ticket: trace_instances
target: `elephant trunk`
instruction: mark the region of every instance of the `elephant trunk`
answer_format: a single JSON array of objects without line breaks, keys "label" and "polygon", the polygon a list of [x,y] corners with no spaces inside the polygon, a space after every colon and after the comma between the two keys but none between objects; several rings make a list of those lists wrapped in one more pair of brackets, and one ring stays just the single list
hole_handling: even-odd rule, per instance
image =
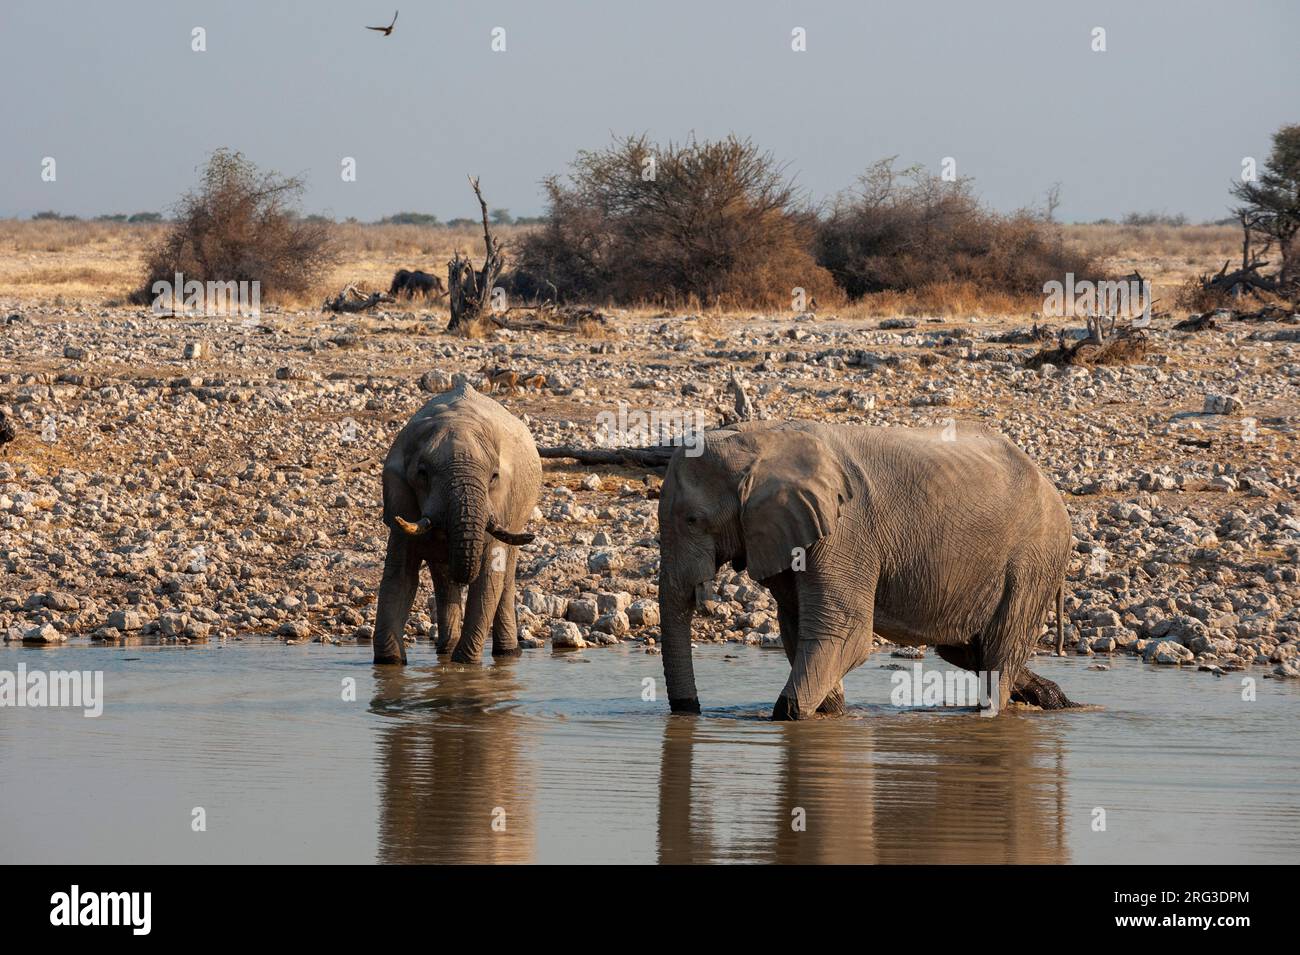
[{"label": "elephant trunk", "polygon": [[448,539],[450,554],[450,572],[454,582],[461,585],[469,584],[478,572],[483,554],[485,530],[489,520],[486,490],[479,482],[467,478],[453,487],[452,498],[454,502],[449,515]]},{"label": "elephant trunk", "polygon": [[667,578],[661,572],[659,591],[660,621],[663,648],[662,653],[665,677],[671,712],[699,714],[700,710],[694,675],[691,642],[691,627],[694,611],[694,595],[690,589]]}]

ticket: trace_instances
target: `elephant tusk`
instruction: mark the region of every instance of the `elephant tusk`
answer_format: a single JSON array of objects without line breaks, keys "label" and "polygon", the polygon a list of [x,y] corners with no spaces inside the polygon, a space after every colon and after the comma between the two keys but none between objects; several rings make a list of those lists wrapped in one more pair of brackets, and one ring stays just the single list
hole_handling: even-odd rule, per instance
[{"label": "elephant tusk", "polygon": [[427,533],[431,527],[431,520],[426,516],[421,517],[418,523],[411,523],[398,514],[394,518],[395,522],[402,531],[411,536],[418,536]]},{"label": "elephant tusk", "polygon": [[516,533],[507,531],[501,528],[494,519],[489,518],[485,528],[488,533],[495,538],[510,545],[524,545],[530,543],[535,539],[535,535],[525,532]]}]

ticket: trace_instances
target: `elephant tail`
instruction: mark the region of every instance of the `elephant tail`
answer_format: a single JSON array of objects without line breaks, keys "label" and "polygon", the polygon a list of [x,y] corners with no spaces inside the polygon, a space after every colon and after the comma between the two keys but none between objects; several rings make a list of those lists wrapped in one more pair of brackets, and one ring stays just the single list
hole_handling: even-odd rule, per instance
[{"label": "elephant tail", "polygon": [[1064,627],[1064,581],[1057,589],[1056,600],[1056,610],[1057,646],[1056,651],[1058,656],[1064,655],[1064,642],[1065,638]]}]

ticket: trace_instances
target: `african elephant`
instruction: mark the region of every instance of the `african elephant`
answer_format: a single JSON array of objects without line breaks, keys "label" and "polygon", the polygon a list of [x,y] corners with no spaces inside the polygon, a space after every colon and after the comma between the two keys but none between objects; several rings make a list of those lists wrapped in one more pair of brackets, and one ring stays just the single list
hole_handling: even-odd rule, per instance
[{"label": "african elephant", "polygon": [[[510,413],[463,380],[452,389],[433,398],[416,413],[394,440],[383,467],[383,521],[390,528],[373,638],[375,663],[406,663],[403,632],[417,589],[421,564],[429,566],[435,596],[439,653],[451,651],[455,662],[478,662],[490,628],[494,655],[516,652],[515,572],[518,547],[534,539],[521,531],[536,505],[541,476],[540,460],[528,428]],[[469,593],[463,608],[461,588],[467,584]]]},{"label": "african elephant", "polygon": [[389,294],[395,297],[402,297],[413,298],[418,294],[426,297],[433,294],[442,295],[445,291],[444,284],[438,276],[418,270],[412,271],[400,268],[394,275],[390,288]]},{"label": "african elephant", "polygon": [[670,461],[659,504],[661,554],[659,586],[664,671],[673,712],[700,712],[691,656],[691,622],[701,589],[727,561],[767,587],[776,599],[781,638],[793,671],[773,710],[773,719],[799,719],[844,709],[842,678],[868,656],[873,631],[903,645],[935,645],[940,658],[966,669],[1000,673],[997,704],[1002,709],[1012,693],[1045,706],[1070,704],[1052,683],[1024,668],[1054,597],[1059,598],[1071,548],[1071,528],[1060,494],[1025,454],[1000,435],[964,425],[939,429],[878,428],[806,422],[758,422],[706,433],[695,449],[680,448]]}]

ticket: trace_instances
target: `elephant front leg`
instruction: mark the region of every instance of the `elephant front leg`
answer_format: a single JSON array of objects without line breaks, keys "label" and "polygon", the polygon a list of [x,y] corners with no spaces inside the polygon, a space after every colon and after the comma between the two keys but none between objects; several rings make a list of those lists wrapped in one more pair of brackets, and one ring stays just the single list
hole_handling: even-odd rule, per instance
[{"label": "elephant front leg", "polygon": [[448,567],[444,564],[429,564],[433,587],[437,626],[436,653],[441,654],[451,652],[457,646],[461,636],[463,617],[463,589],[451,580]]},{"label": "elephant front leg", "polygon": [[800,642],[790,677],[773,710],[772,720],[797,720],[810,718],[816,713],[827,715],[841,715],[845,710],[841,674],[852,668],[844,663],[846,656],[845,639],[837,636],[814,639],[804,639]]},{"label": "elephant front leg", "polygon": [[404,639],[405,626],[417,591],[420,556],[412,544],[392,533],[389,537],[379,595],[373,645],[375,664],[406,663]]},{"label": "elephant front leg", "polygon": [[507,554],[502,574],[501,591],[496,610],[492,629],[493,647],[493,656],[505,656],[519,653],[515,599],[516,583],[516,568],[518,551],[516,547],[506,547]]},{"label": "elephant front leg", "polygon": [[494,623],[503,587],[503,572],[494,572],[490,564],[496,560],[493,547],[488,547],[486,557],[487,565],[482,568],[477,576],[469,585],[460,640],[452,654],[451,660],[456,663],[479,663],[487,636]]},{"label": "elephant front leg", "polygon": [[[783,647],[793,669],[795,662],[799,640],[799,610],[798,597],[792,571],[786,571],[777,577],[766,582],[777,603],[779,629]],[[818,706],[816,712],[823,715],[842,715],[846,709],[842,679]],[[788,705],[778,700],[777,706],[783,711],[788,711]],[[778,716],[775,711],[772,719],[789,719],[789,716]]]},{"label": "elephant front leg", "polygon": [[773,720],[794,720],[811,718],[817,712],[837,715],[844,712],[843,677],[867,658],[873,629],[874,578],[869,582],[858,582],[851,587],[837,588],[822,581],[801,579],[799,594],[798,641],[793,655],[791,675],[773,710]]}]

